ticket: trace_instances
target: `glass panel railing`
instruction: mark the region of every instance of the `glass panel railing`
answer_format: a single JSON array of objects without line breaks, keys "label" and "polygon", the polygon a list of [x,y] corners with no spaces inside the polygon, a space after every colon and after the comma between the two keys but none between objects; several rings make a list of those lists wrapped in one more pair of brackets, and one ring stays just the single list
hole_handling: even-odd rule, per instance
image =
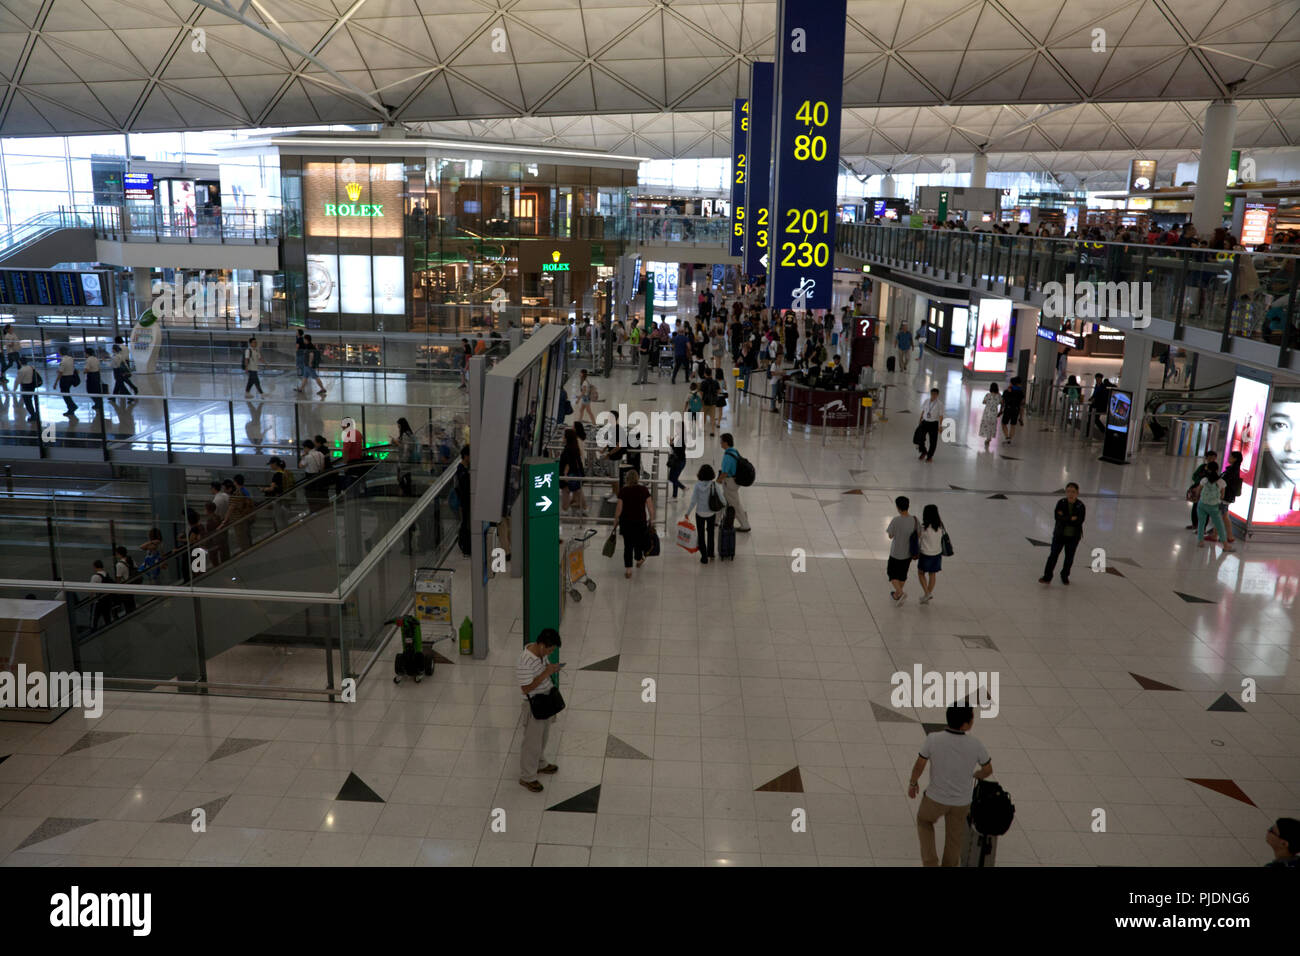
[{"label": "glass panel railing", "polygon": [[836,231],[838,251],[920,272],[944,273],[946,278],[990,288],[1004,284],[1006,293],[1042,292],[1048,282],[1064,283],[1068,274],[1078,283],[1150,283],[1142,293],[1152,317],[1175,322],[1181,327],[1218,332],[1290,347],[1300,346],[1300,311],[1297,298],[1300,257],[1290,251],[1250,252],[1007,235],[959,230],[912,229],[900,226],[841,224]]}]

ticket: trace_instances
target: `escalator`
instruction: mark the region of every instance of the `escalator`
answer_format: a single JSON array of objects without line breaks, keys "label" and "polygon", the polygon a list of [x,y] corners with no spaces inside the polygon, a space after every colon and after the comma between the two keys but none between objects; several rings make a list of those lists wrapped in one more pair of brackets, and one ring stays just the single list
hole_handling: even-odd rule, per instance
[{"label": "escalator", "polygon": [[[191,595],[186,593],[137,599],[133,610],[96,628],[96,602],[117,600],[100,594],[75,604],[80,670],[102,672],[106,678],[195,681],[206,679],[207,662],[240,645],[259,640],[277,647],[298,642],[320,646],[329,630],[331,607],[274,600],[275,592],[332,592],[372,546],[384,522],[396,520],[415,499],[400,496],[394,465],[368,462],[334,469],[295,487],[318,496],[322,486],[342,479],[352,483],[317,511],[275,500],[263,503],[244,520],[265,530],[239,551],[234,528],[225,533],[236,552],[205,572],[192,574],[190,584],[196,588],[267,592],[266,601]],[[195,543],[210,553],[220,554],[222,531]],[[276,527],[271,527],[275,509],[282,508]]]},{"label": "escalator", "polygon": [[1148,392],[1145,408],[1145,419],[1155,440],[1163,441],[1173,419],[1186,417],[1201,418],[1225,418],[1229,412],[1235,382],[1231,381],[1195,389],[1153,389]]},{"label": "escalator", "polygon": [[93,262],[97,260],[93,223],[89,215],[66,209],[42,213],[14,226],[0,234],[0,266],[47,269],[64,262]]}]

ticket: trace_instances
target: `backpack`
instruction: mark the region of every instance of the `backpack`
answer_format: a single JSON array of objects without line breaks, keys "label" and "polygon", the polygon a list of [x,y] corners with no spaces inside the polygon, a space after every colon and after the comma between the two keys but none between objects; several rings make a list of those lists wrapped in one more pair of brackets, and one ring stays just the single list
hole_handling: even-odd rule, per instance
[{"label": "backpack", "polygon": [[1239,472],[1234,475],[1226,483],[1226,491],[1230,501],[1234,500],[1240,496],[1242,492],[1242,479]]},{"label": "backpack", "polygon": [[293,489],[296,483],[296,479],[292,472],[286,469],[282,473],[282,494],[286,494]]},{"label": "backpack", "polygon": [[997,783],[990,780],[979,780],[975,786],[970,809],[971,823],[979,834],[990,836],[1002,836],[1008,831],[1014,818],[1015,808],[1007,792]]},{"label": "backpack", "polygon": [[754,466],[733,449],[728,449],[727,454],[734,454],[736,467],[734,477],[737,485],[741,487],[748,487],[754,484],[756,476]]},{"label": "backpack", "polygon": [[699,413],[702,409],[703,405],[701,397],[698,392],[692,394],[688,402],[688,410],[692,413]]}]

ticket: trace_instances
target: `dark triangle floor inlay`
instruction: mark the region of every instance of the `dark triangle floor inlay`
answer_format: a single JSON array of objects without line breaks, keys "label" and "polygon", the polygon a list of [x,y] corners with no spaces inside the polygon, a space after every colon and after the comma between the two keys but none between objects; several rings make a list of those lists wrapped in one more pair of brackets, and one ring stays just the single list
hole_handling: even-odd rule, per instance
[{"label": "dark triangle floor inlay", "polygon": [[382,798],[353,772],[350,772],[335,799],[342,801],[365,802],[372,802],[385,803]]},{"label": "dark triangle floor inlay", "polygon": [[619,667],[620,655],[616,655],[606,658],[580,668],[579,670],[586,671],[609,672],[617,672]]},{"label": "dark triangle floor inlay", "polygon": [[892,708],[870,701],[871,707],[876,721],[879,723],[915,723],[914,719],[903,714]]},{"label": "dark triangle floor inlay", "polygon": [[951,490],[959,490],[963,491],[970,490],[962,487],[950,484],[949,486]]},{"label": "dark triangle floor inlay", "polygon": [[606,758],[650,760],[650,757],[614,735],[609,734],[607,738],[607,745],[605,755]]},{"label": "dark triangle floor inlay", "polygon": [[848,495],[862,495],[865,493],[860,489],[852,489],[841,494]]},{"label": "dark triangle floor inlay", "polygon": [[1008,500],[1005,494],[998,493],[987,497],[986,500]]},{"label": "dark triangle floor inlay", "polygon": [[71,831],[99,821],[92,818],[76,818],[48,817],[20,844],[14,849],[18,850],[62,835]]},{"label": "dark triangle floor inlay", "polygon": [[803,793],[804,789],[799,767],[797,766],[755,789],[755,792]]},{"label": "dark triangle floor inlay", "polygon": [[270,743],[270,740],[228,737],[224,740],[208,759],[209,762],[246,751],[260,745]]},{"label": "dark triangle floor inlay", "polygon": [[0,755],[0,764],[1,764],[11,756],[12,755]]},{"label": "dark triangle floor inlay", "polygon": [[1215,601],[1188,594],[1175,590],[1175,594],[1181,598],[1184,602],[1191,603],[1200,603],[1213,604],[1218,603]]},{"label": "dark triangle floor inlay", "polygon": [[1184,778],[1191,782],[1256,808],[1256,805],[1235,782],[1230,779],[1216,778]]},{"label": "dark triangle floor inlay", "polygon": [[567,799],[554,806],[547,808],[549,812],[563,812],[596,813],[598,809],[601,786],[597,785],[592,788]]},{"label": "dark triangle floor inlay", "polygon": [[965,646],[973,648],[984,648],[996,651],[998,649],[990,637],[986,635],[956,635]]},{"label": "dark triangle floor inlay", "polygon": [[1222,712],[1246,712],[1246,709],[1233,697],[1226,692],[1207,708],[1207,711]]},{"label": "dark triangle floor inlay", "polygon": [[129,735],[129,732],[114,732],[92,731],[86,733],[69,747],[64,753],[65,755],[114,741]]},{"label": "dark triangle floor inlay", "polygon": [[1001,458],[1005,460],[1021,460],[1019,457],[1003,455],[1000,455]]},{"label": "dark triangle floor inlay", "polygon": [[227,795],[189,809],[184,810],[159,820],[160,823],[179,824],[191,824],[195,819],[193,811],[197,809],[203,810],[205,823],[210,823],[229,800],[231,795]]},{"label": "dark triangle floor inlay", "polygon": [[1144,690],[1171,691],[1178,691],[1181,689],[1171,685],[1130,672],[1131,677],[1135,679]]},{"label": "dark triangle floor inlay", "polygon": [[939,732],[945,730],[947,726],[946,723],[930,722],[923,722],[922,726],[926,734]]},{"label": "dark triangle floor inlay", "polygon": [[1105,570],[1107,574],[1118,576],[1122,578],[1125,577],[1120,571],[1112,566],[1108,565]]},{"label": "dark triangle floor inlay", "polygon": [[1141,565],[1133,559],[1124,557],[1111,557],[1109,558],[1112,562],[1125,564],[1134,567],[1141,567]]},{"label": "dark triangle floor inlay", "polygon": [[1042,541],[1031,537],[1027,537],[1026,540],[1036,547],[1051,547],[1050,542]]},{"label": "dark triangle floor inlay", "polygon": [[454,664],[455,661],[444,656],[436,650],[430,651],[435,663],[440,663],[450,665]]}]

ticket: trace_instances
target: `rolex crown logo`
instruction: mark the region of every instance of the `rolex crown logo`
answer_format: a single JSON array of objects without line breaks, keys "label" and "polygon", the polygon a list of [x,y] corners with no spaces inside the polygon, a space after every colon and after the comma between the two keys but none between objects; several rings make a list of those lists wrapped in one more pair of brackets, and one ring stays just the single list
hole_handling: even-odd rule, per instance
[{"label": "rolex crown logo", "polygon": [[558,263],[561,257],[561,254],[558,250],[551,253],[553,262]]},{"label": "rolex crown logo", "polygon": [[357,182],[350,182],[346,184],[345,191],[350,201],[355,202],[359,199],[361,192],[361,185]]}]

